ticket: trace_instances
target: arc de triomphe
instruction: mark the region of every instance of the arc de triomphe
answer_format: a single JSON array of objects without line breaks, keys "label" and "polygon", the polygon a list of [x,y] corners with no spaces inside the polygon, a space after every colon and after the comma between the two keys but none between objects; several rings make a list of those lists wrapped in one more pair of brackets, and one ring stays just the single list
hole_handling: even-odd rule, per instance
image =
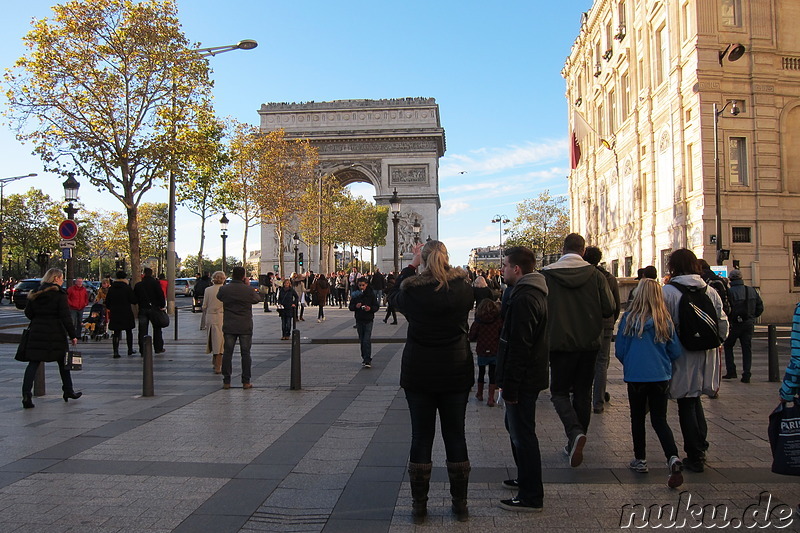
[{"label": "arc de triomphe", "polygon": [[[433,98],[404,98],[375,100],[344,100],[321,102],[263,104],[259,111],[261,132],[283,128],[289,139],[306,138],[319,150],[319,173],[334,175],[345,185],[357,182],[371,183],[376,189],[375,200],[378,205],[388,205],[395,188],[401,200],[398,245],[400,256],[409,253],[414,241],[412,226],[416,218],[421,226],[420,239],[438,238],[438,212],[440,205],[438,190],[438,163],[445,150],[445,135],[440,123],[438,106]],[[263,224],[261,230],[261,273],[273,271],[280,251],[273,225]],[[376,263],[383,272],[393,271],[393,225],[390,212],[386,245],[376,249]],[[319,250],[311,245],[304,268],[319,271]],[[294,253],[291,241],[291,231],[282,246],[286,266],[293,264]]]}]

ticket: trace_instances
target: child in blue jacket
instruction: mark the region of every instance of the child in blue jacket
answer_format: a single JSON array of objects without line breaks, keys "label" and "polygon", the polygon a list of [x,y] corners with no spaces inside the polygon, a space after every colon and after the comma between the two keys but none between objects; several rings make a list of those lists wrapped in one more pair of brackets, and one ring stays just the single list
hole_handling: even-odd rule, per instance
[{"label": "child in blue jacket", "polygon": [[634,298],[620,321],[615,344],[615,355],[622,362],[624,369],[624,380],[627,384],[631,418],[631,428],[635,457],[628,467],[638,472],[647,473],[645,419],[649,405],[651,424],[656,432],[666,457],[670,474],[667,485],[674,489],[683,483],[682,466],[673,434],[667,422],[667,408],[669,385],[672,374],[672,361],[681,356],[681,349],[673,323],[664,302],[660,285],[656,280],[645,278],[640,281]]}]

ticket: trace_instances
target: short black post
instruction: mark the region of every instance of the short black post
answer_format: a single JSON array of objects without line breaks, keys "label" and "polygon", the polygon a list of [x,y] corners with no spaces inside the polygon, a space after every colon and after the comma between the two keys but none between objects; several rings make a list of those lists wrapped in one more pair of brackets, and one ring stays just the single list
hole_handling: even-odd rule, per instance
[{"label": "short black post", "polygon": [[300,331],[297,329],[293,329],[292,334],[292,342],[290,380],[290,390],[301,390],[301,363],[300,340]]},{"label": "short black post", "polygon": [[144,337],[142,359],[143,357],[143,388],[142,397],[150,397],[154,396],[153,362],[153,348],[152,337],[148,335]]},{"label": "short black post", "polygon": [[768,377],[770,382],[778,382],[780,378],[779,375],[779,367],[776,326],[773,324],[768,324]]},{"label": "short black post", "polygon": [[33,391],[34,396],[46,396],[45,371],[45,365],[41,362],[35,375]]},{"label": "short black post", "polygon": [[178,340],[178,309],[177,304],[174,309],[174,319],[173,323],[174,331],[174,340]]}]

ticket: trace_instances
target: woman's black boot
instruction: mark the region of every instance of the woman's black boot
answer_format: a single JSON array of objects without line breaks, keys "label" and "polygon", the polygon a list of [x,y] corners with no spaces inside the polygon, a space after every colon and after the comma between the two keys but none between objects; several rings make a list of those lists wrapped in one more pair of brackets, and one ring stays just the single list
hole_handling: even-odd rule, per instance
[{"label": "woman's black boot", "polygon": [[70,399],[76,400],[82,396],[82,392],[66,391],[63,394],[63,398],[66,403]]},{"label": "woman's black boot", "polygon": [[469,461],[455,463],[447,461],[447,468],[450,484],[450,491],[452,499],[452,510],[456,517],[456,521],[463,522],[468,521],[469,517],[467,503],[467,498],[469,475],[471,468]]},{"label": "woman's black boot", "polygon": [[415,463],[409,462],[408,469],[412,495],[412,517],[415,524],[423,524],[427,515],[427,506],[429,487],[432,469],[432,463]]},{"label": "woman's black boot", "polygon": [[35,406],[32,401],[32,394],[30,393],[23,393],[22,398],[22,403],[23,407],[27,409],[30,408],[34,408]]}]

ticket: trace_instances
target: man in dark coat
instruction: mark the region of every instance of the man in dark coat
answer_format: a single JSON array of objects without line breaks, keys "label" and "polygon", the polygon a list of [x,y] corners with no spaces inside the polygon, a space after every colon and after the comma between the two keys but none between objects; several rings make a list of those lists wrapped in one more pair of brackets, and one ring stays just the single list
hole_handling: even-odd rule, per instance
[{"label": "man in dark coat", "polygon": [[510,247],[505,253],[503,268],[504,279],[510,288],[505,305],[505,317],[500,339],[496,379],[506,405],[505,424],[510,436],[513,456],[517,467],[518,475],[516,479],[506,480],[503,486],[519,490],[516,497],[501,501],[501,507],[508,510],[538,512],[542,510],[544,496],[542,478],[541,458],[535,423],[535,409],[539,392],[548,387],[548,359],[549,353],[547,329],[548,313],[547,297],[548,289],[544,276],[534,271],[535,259],[533,251],[525,247]]},{"label": "man in dark coat", "polygon": [[370,279],[370,286],[375,293],[377,299],[380,305],[383,303],[384,292],[386,288],[386,280],[383,273],[377,268],[373,274]]},{"label": "man in dark coat", "polygon": [[371,368],[371,336],[374,320],[374,316],[379,307],[379,303],[375,295],[374,291],[370,288],[368,279],[365,276],[357,279],[357,290],[353,292],[349,306],[349,310],[354,312],[361,351],[362,363],[362,367],[367,368]]},{"label": "man in dark coat", "polygon": [[619,316],[621,307],[618,284],[616,277],[599,265],[602,255],[601,251],[598,247],[588,246],[584,254],[584,260],[594,266],[605,278],[614,299],[614,312],[612,316],[603,319],[603,334],[601,346],[598,352],[595,367],[595,375],[593,389],[593,412],[600,415],[604,410],[606,399],[607,370],[609,365],[610,355],[610,347],[615,323]]},{"label": "man in dark coat", "polygon": [[224,346],[222,366],[223,382],[223,389],[230,389],[232,369],[232,355],[238,338],[240,348],[242,365],[242,378],[243,389],[252,389],[251,378],[251,352],[253,328],[252,306],[260,302],[260,297],[245,280],[245,268],[237,266],[233,268],[231,283],[221,286],[217,294],[217,299],[223,303],[223,328]]},{"label": "man in dark coat", "polygon": [[[152,321],[153,310],[165,309],[166,305],[165,295],[158,280],[153,277],[153,270],[146,266],[143,270],[143,277],[134,287],[134,294],[139,304],[138,320],[139,324],[138,339],[140,352],[144,354],[144,337],[148,335],[149,331],[149,325]],[[155,353],[164,353],[164,344],[161,327],[154,322],[153,325],[153,348]]]},{"label": "man in dark coat", "polygon": [[733,350],[737,341],[741,343],[743,370],[741,378],[741,383],[750,383],[752,358],[752,339],[754,332],[754,320],[763,313],[764,307],[762,299],[755,288],[744,285],[741,270],[735,269],[729,273],[730,284],[729,295],[730,295],[731,311],[729,318],[730,326],[729,334],[724,343],[726,373],[722,379],[736,379],[737,373]]},{"label": "man in dark coat", "polygon": [[127,274],[121,270],[116,273],[116,279],[108,290],[106,298],[106,305],[110,314],[109,327],[112,333],[113,358],[120,358],[119,346],[121,331],[126,331],[126,338],[129,356],[136,353],[133,347],[133,337],[132,330],[135,326],[135,319],[132,307],[138,301],[127,280]]},{"label": "man in dark coat", "polygon": [[562,258],[542,269],[548,288],[548,330],[550,346],[551,389],[551,400],[564,428],[568,441],[566,448],[572,468],[579,466],[583,460],[583,452],[592,411],[592,390],[597,354],[602,344],[603,328],[603,319],[612,316],[614,311],[614,299],[603,274],[583,259],[585,240],[580,234],[572,233],[565,238]]}]

